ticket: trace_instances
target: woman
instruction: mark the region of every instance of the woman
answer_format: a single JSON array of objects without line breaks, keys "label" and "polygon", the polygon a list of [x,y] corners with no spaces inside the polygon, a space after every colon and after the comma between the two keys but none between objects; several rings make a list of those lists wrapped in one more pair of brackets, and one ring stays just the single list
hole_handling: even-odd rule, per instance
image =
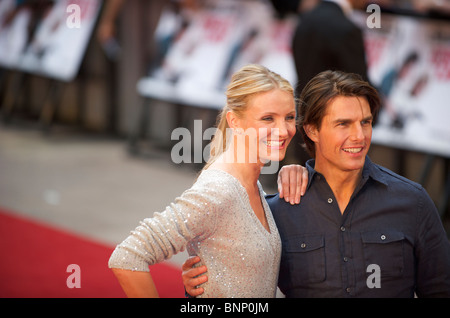
[{"label": "woman", "polygon": [[127,239],[117,246],[110,259],[109,264],[128,297],[157,297],[157,292],[149,272],[148,266],[169,258],[186,247],[190,255],[197,255],[208,268],[208,281],[204,284],[202,297],[275,297],[281,250],[281,243],[277,229],[258,179],[264,164],[274,160],[279,161],[284,158],[287,146],[296,132],[294,90],[287,80],[260,65],[247,65],[234,74],[226,91],[227,103],[219,117],[218,130],[211,143],[211,156],[194,185],[168,206],[164,212],[155,214],[153,218],[145,219]]}]

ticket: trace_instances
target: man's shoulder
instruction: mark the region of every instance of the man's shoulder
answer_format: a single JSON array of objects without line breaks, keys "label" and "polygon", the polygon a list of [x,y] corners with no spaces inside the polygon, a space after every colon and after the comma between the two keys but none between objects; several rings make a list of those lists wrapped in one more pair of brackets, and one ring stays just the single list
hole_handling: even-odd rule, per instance
[{"label": "man's shoulder", "polygon": [[[358,28],[344,13],[342,9],[338,4],[330,2],[323,1],[312,10],[302,15],[302,23],[298,24],[301,29],[303,23],[307,25],[311,24],[314,25],[316,28],[325,29],[332,33],[337,30],[335,29]],[[330,28],[330,22],[333,25]],[[323,24],[326,19],[327,23]]]},{"label": "man's shoulder", "polygon": [[279,197],[279,193],[275,193],[277,194],[267,194],[265,197],[266,200],[272,211],[277,210],[281,207],[288,207],[292,206],[291,204],[287,202],[282,198]]},{"label": "man's shoulder", "polygon": [[278,203],[279,200],[281,200],[280,196],[279,198],[279,193],[274,193],[276,194],[266,194],[265,197],[266,200],[269,205],[272,205]]},{"label": "man's shoulder", "polygon": [[416,191],[423,191],[424,189],[421,184],[418,183],[398,174],[387,168],[383,166],[373,163],[373,168],[376,174],[380,180],[384,181],[389,187],[394,187],[399,186],[408,188],[412,189]]}]

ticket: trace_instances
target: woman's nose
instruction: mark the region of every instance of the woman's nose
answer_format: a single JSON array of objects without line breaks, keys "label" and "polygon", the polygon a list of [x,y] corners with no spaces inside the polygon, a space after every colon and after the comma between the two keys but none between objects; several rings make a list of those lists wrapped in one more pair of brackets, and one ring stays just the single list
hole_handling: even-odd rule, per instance
[{"label": "woman's nose", "polygon": [[289,134],[289,123],[287,123],[286,121],[282,121],[277,125],[277,129],[279,137],[287,137]]}]

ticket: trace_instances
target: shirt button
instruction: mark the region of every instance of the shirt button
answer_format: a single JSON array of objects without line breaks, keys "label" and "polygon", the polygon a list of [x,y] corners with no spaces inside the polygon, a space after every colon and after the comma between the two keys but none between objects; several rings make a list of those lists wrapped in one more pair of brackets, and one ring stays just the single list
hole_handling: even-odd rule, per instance
[{"label": "shirt button", "polygon": [[349,260],[347,259],[349,258],[345,257],[343,258],[344,262],[347,262]]},{"label": "shirt button", "polygon": [[328,200],[327,200],[330,205],[333,201],[333,199],[332,198],[328,198]]},{"label": "shirt button", "polygon": [[348,287],[347,289],[346,287],[346,292],[349,293],[350,293],[351,289]]},{"label": "shirt button", "polygon": [[301,246],[301,248],[304,248],[302,249],[306,248],[306,244],[304,243],[302,243]]},{"label": "shirt button", "polygon": [[340,229],[342,232],[345,232],[346,228],[343,226],[341,226]]},{"label": "shirt button", "polygon": [[385,235],[381,235],[380,239],[381,237],[381,240],[385,240],[386,238],[386,236]]}]

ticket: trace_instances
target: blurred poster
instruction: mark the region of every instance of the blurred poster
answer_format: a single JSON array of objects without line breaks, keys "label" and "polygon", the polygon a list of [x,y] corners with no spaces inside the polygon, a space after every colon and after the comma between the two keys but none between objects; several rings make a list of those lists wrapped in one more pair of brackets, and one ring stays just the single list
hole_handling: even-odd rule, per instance
[{"label": "blurred poster", "polygon": [[397,16],[383,13],[381,17],[381,28],[369,29],[365,23],[366,15],[361,15],[356,18],[365,33],[366,49],[370,80],[378,89],[383,97],[384,103],[378,122],[373,131],[373,141],[380,144],[450,157],[450,22]]},{"label": "blurred poster", "polygon": [[2,0],[0,6],[0,65],[6,68],[15,69],[64,81],[71,81],[77,74],[102,5],[100,0],[36,0],[32,1]]},{"label": "blurred poster", "polygon": [[138,90],[145,96],[160,98],[195,106],[222,108],[224,104],[224,91],[232,73],[245,64],[254,63],[262,64],[287,78],[294,85],[296,81],[294,64],[291,56],[290,45],[295,19],[279,21],[274,18],[272,7],[268,3],[257,1],[206,0],[206,5],[195,11],[179,10],[169,6],[162,15],[155,35],[159,52],[156,62],[152,65],[147,78],[142,79],[138,85]]}]

